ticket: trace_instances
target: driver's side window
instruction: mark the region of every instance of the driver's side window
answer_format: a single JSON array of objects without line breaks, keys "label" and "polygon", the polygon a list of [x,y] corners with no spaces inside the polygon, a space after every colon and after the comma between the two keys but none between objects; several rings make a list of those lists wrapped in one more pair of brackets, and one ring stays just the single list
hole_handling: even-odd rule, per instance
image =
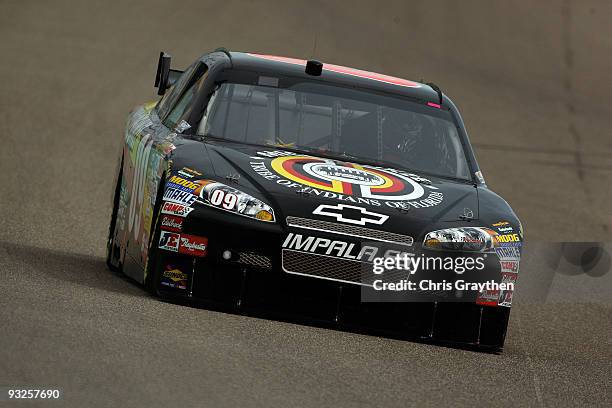
[{"label": "driver's side window", "polygon": [[169,118],[176,109],[182,100],[186,92],[207,70],[206,65],[199,61],[187,68],[178,80],[172,87],[168,89],[166,93],[158,103],[156,108],[158,115],[162,120],[166,126],[172,129],[176,125],[177,121],[168,122]]},{"label": "driver's side window", "polygon": [[186,84],[191,77],[198,63],[190,65],[177,81],[177,82],[168,89],[166,91],[162,98],[161,98],[157,104],[156,109],[159,117],[163,119],[167,115],[169,111],[175,103]]},{"label": "driver's side window", "polygon": [[206,72],[206,66],[202,65],[203,69],[198,69],[191,79],[188,85],[175,105],[169,113],[163,123],[170,129],[174,129],[182,120],[187,120],[187,117],[190,111],[191,106],[194,99],[199,92],[207,77]]}]

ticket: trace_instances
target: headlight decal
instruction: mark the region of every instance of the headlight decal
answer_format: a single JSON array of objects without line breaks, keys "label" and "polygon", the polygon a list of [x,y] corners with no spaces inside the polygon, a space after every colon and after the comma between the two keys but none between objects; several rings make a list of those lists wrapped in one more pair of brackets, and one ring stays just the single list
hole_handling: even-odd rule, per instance
[{"label": "headlight decal", "polygon": [[275,217],[272,207],[260,200],[246,193],[222,183],[211,180],[199,180],[200,187],[193,192],[201,198],[197,201],[206,205],[230,212],[240,215],[266,222],[275,222]]},{"label": "headlight decal", "polygon": [[[522,242],[522,232],[519,222],[519,232],[517,233],[509,221],[499,221],[488,227],[461,227],[449,228],[430,232],[424,237],[423,246],[426,249],[452,251],[477,252],[494,252],[499,261],[501,274],[500,279],[502,283],[509,283],[516,284],[519,272]],[[507,290],[481,290],[477,297],[476,304],[481,305],[511,307],[514,289]]]},{"label": "headlight decal", "polygon": [[456,227],[429,232],[425,237],[423,243],[424,248],[433,250],[456,251],[481,252],[487,252],[493,250],[495,245],[495,236],[498,233],[486,227]]}]

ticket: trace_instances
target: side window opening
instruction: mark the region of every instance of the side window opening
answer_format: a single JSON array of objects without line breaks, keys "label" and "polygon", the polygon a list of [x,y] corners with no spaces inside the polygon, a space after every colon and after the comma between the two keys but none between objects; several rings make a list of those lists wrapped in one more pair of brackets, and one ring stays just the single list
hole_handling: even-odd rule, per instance
[{"label": "side window opening", "polygon": [[191,107],[191,103],[198,92],[201,86],[205,81],[208,70],[205,64],[198,62],[180,78],[173,88],[172,97],[166,102],[168,106],[161,106],[160,109],[167,109],[164,116],[160,111],[160,117],[163,117],[163,122],[168,128],[172,129],[185,118]]},{"label": "side window opening", "polygon": [[168,89],[162,97],[157,104],[156,109],[159,117],[163,119],[167,114],[170,109],[174,104],[179,95],[184,87],[189,78],[192,76],[197,64],[193,64],[188,67],[175,84]]}]

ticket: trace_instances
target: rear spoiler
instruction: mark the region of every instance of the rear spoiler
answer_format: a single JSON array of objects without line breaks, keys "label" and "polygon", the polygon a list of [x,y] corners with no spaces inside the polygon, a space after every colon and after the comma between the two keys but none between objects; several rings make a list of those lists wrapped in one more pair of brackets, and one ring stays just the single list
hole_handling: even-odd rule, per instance
[{"label": "rear spoiler", "polygon": [[170,69],[171,61],[172,56],[162,51],[159,56],[156,76],[154,85],[158,90],[158,95],[164,95],[166,90],[176,83],[179,77],[182,75],[184,71],[174,69]]}]

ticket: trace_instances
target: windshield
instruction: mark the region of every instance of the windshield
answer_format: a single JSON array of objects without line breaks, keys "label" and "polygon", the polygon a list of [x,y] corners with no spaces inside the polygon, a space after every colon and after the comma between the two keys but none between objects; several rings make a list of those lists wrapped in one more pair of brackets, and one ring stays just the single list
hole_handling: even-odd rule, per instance
[{"label": "windshield", "polygon": [[469,172],[462,146],[450,113],[444,109],[409,101],[399,97],[385,96],[376,93],[302,81],[287,88],[278,88],[274,78],[260,77],[259,83],[265,82],[274,86],[233,83],[224,83],[218,86],[211,98],[197,133],[240,142],[285,147],[314,154],[318,153],[344,160],[379,162],[429,174],[469,180]]}]

